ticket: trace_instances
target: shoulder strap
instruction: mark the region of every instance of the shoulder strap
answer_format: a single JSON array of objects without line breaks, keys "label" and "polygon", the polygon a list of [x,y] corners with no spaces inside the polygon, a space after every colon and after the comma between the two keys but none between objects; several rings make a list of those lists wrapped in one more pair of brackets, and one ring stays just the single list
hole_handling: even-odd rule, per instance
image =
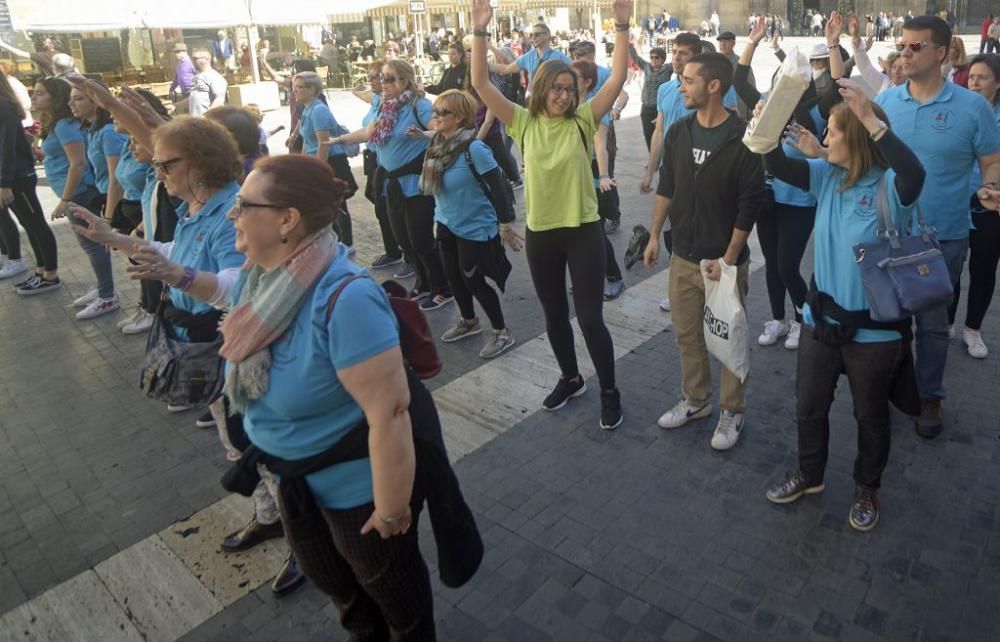
[{"label": "shoulder strap", "polygon": [[470,171],[479,185],[484,194],[496,210],[496,206],[494,202],[492,193],[481,174],[479,173],[474,164],[471,154],[471,141],[470,144],[466,146],[464,153],[465,159]]},{"label": "shoulder strap", "polygon": [[410,103],[414,118],[419,126],[421,130],[427,130],[426,126],[421,120],[417,108],[416,104],[419,99],[414,100]]},{"label": "shoulder strap", "polygon": [[331,296],[327,305],[326,320],[327,324],[331,320],[334,307],[344,289],[353,281],[364,278],[369,278],[366,273],[360,273],[349,276],[348,278],[344,279]]}]

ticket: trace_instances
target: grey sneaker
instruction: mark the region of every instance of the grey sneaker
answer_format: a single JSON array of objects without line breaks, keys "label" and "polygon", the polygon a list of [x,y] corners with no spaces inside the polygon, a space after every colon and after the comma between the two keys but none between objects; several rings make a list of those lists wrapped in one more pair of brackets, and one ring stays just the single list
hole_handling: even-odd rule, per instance
[{"label": "grey sneaker", "polygon": [[505,328],[501,330],[491,330],[491,333],[486,343],[479,353],[480,358],[489,359],[498,356],[513,346],[515,341],[509,329]]},{"label": "grey sneaker", "polygon": [[441,337],[442,341],[448,343],[457,341],[467,337],[479,334],[483,331],[478,318],[467,320],[459,317],[455,326],[445,332]]}]

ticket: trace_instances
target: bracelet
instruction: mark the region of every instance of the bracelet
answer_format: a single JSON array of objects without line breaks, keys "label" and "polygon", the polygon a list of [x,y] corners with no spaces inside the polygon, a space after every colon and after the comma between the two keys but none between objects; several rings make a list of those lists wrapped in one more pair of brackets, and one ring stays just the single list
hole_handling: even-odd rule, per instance
[{"label": "bracelet", "polygon": [[610,181],[610,176],[607,174],[601,174],[599,177],[599,179],[609,179]]},{"label": "bracelet", "polygon": [[394,525],[404,518],[410,513],[409,508],[402,513],[396,517],[388,518],[382,516],[376,512],[375,513],[376,517],[382,522],[387,525]]},{"label": "bracelet", "polygon": [[193,268],[189,266],[185,266],[183,276],[182,278],[174,287],[185,293],[190,289],[194,282],[196,277],[197,271]]},{"label": "bracelet", "polygon": [[489,31],[485,29],[475,28],[473,30],[473,36],[477,37],[481,37],[488,38],[489,36]]},{"label": "bracelet", "polygon": [[878,142],[884,135],[888,131],[889,127],[884,121],[880,121],[875,131],[870,133],[871,140]]},{"label": "bracelet", "polygon": [[630,30],[630,25],[627,21],[626,23],[615,23],[615,32],[626,32]]}]

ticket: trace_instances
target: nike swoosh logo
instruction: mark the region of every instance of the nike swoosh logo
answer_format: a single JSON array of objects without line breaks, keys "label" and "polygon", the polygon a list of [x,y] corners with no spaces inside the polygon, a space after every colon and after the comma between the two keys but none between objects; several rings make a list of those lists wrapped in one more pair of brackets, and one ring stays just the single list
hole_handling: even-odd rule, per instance
[{"label": "nike swoosh logo", "polygon": [[472,266],[474,267],[470,271],[462,270],[463,275],[466,279],[470,279],[476,274],[477,268],[479,266]]}]

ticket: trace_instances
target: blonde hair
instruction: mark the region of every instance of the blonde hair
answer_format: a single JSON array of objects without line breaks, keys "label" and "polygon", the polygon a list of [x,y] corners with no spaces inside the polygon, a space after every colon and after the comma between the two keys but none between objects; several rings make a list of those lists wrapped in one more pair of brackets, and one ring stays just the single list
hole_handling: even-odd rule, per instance
[{"label": "blonde hair", "polygon": [[397,58],[383,62],[383,66],[391,68],[397,78],[397,83],[406,81],[406,89],[413,91],[413,100],[424,97],[425,93],[417,84],[414,70],[412,66],[403,59]]},{"label": "blonde hair", "polygon": [[[835,124],[843,132],[848,151],[848,158],[847,175],[840,190],[842,191],[852,186],[869,172],[875,165],[884,169],[889,168],[889,163],[876,146],[864,124],[845,103],[840,103],[833,108],[830,113],[829,124]],[[889,124],[889,120],[885,112],[879,105],[872,103],[872,108],[877,118]]]},{"label": "blonde hair", "polygon": [[442,105],[452,110],[461,123],[461,128],[466,129],[475,127],[475,115],[478,107],[478,103],[472,95],[467,92],[455,89],[451,89],[444,92],[438,96],[434,103],[434,107]]},{"label": "blonde hair", "polygon": [[547,97],[555,83],[556,78],[564,73],[572,76],[574,85],[569,106],[563,116],[573,118],[579,105],[579,98],[578,94],[580,81],[578,75],[570,65],[560,60],[550,60],[543,63],[536,72],[532,85],[532,93],[528,102],[528,109],[531,116],[536,117],[545,115]]},{"label": "blonde hair", "polygon": [[967,55],[964,43],[961,38],[957,36],[953,36],[951,40],[951,52],[957,52],[954,56],[954,60],[952,64],[955,66],[963,66],[967,64]]}]

